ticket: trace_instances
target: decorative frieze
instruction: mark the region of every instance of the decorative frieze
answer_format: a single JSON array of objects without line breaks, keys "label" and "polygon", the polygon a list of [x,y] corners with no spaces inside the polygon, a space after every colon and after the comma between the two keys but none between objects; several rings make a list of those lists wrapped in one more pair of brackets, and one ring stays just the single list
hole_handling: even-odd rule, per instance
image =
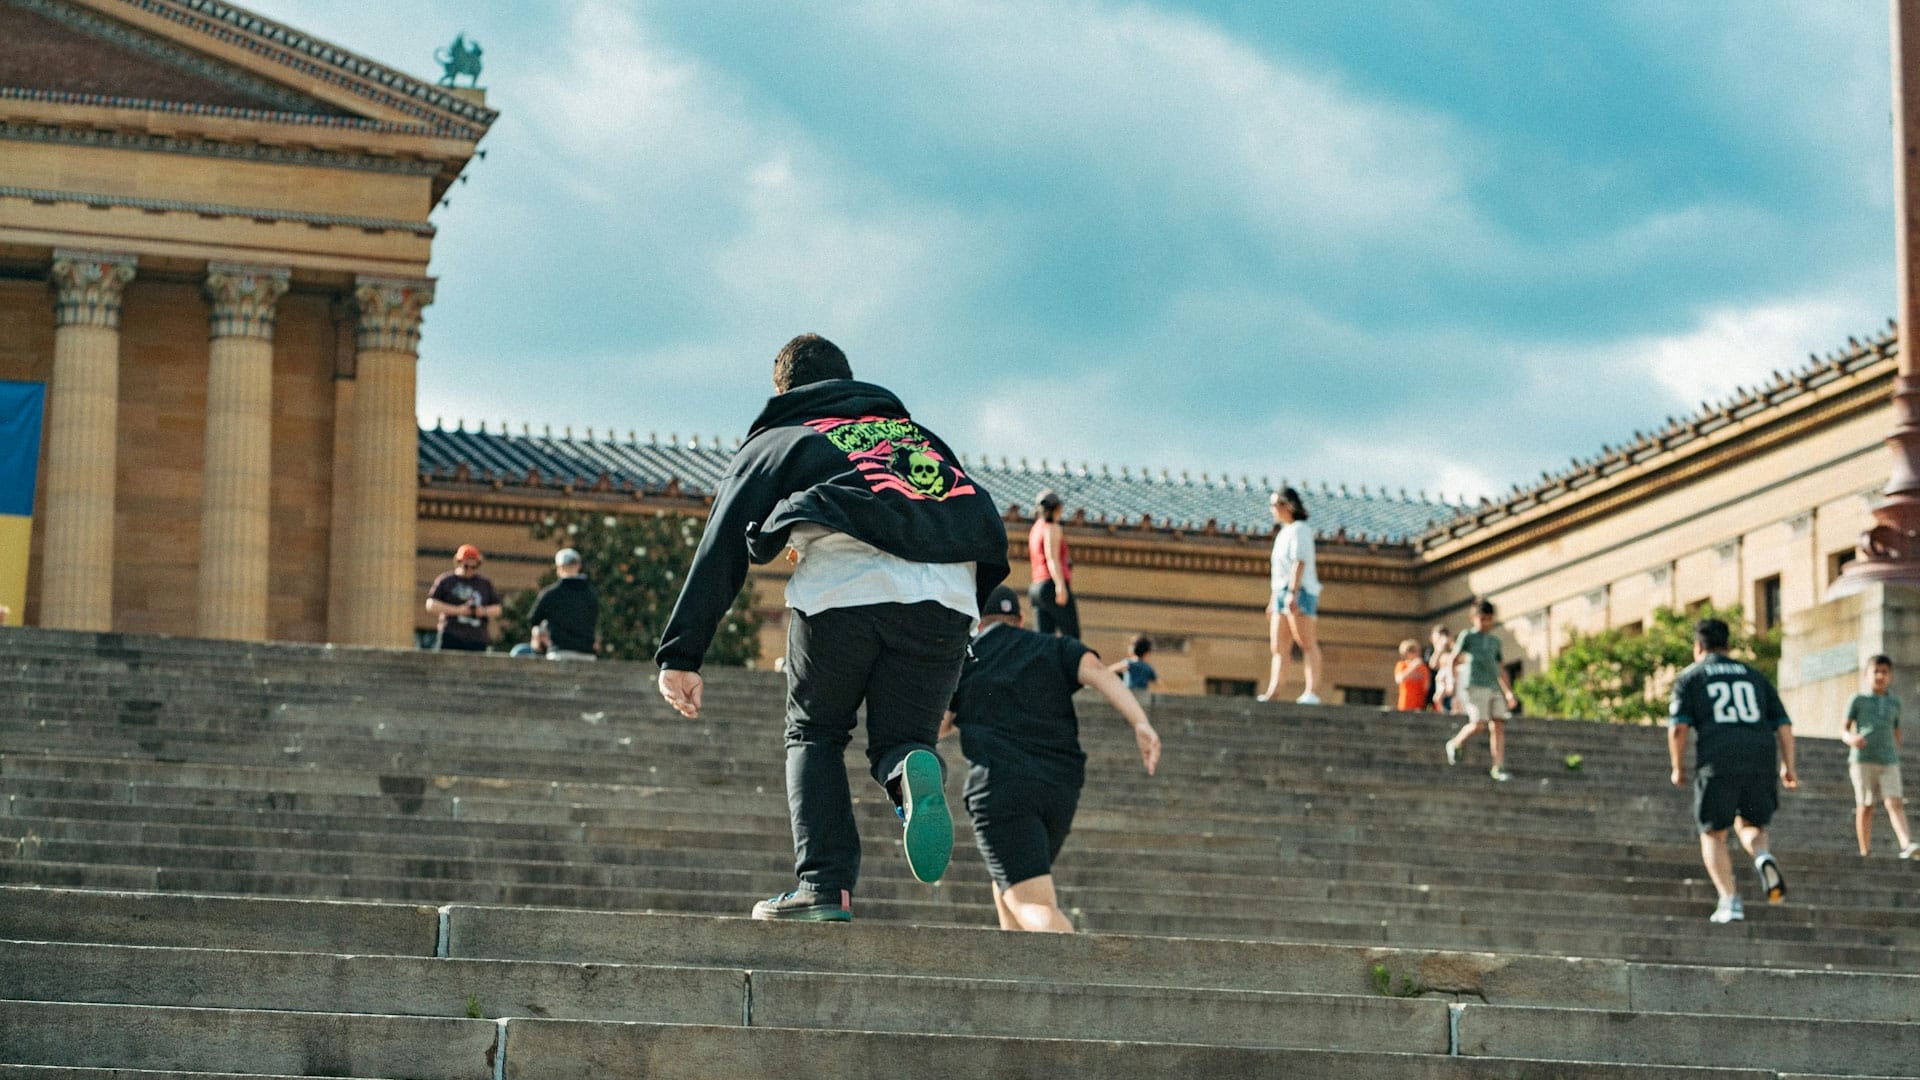
[{"label": "decorative frieze", "polygon": [[131,255],[57,250],[52,265],[51,280],[56,292],[56,326],[89,326],[116,330],[119,325],[124,288],[135,276],[135,257]]},{"label": "decorative frieze", "polygon": [[428,222],[315,213],[223,204],[213,204],[56,190],[0,186],[0,198],[19,198],[47,204],[74,203],[97,209],[129,208],[147,211],[191,213],[203,216],[244,218],[262,224],[294,222],[320,227],[354,227],[372,232],[401,231],[429,237],[434,235],[434,227]]},{"label": "decorative frieze", "polygon": [[271,341],[273,332],[277,302],[288,290],[291,272],[285,268],[272,268],[223,263],[210,263],[204,289],[210,304],[210,336],[214,338],[239,337],[255,338]]},{"label": "decorative frieze", "polygon": [[362,352],[378,350],[417,353],[423,308],[433,301],[435,283],[430,279],[399,280],[361,277],[357,279],[354,294],[359,313],[357,344]]},{"label": "decorative frieze", "polygon": [[1724,541],[1715,545],[1713,551],[1720,563],[1724,564],[1734,561],[1740,552],[1740,543],[1738,539]]},{"label": "decorative frieze", "polygon": [[1804,537],[1811,532],[1814,521],[1814,516],[1812,512],[1805,512],[1788,519],[1787,524],[1792,536],[1796,538]]},{"label": "decorative frieze", "polygon": [[436,176],[444,166],[438,161],[390,157],[299,147],[224,142],[190,135],[171,135],[143,132],[69,128],[27,121],[0,120],[0,139],[150,152],[173,153],[222,159],[334,168],[414,176]]}]

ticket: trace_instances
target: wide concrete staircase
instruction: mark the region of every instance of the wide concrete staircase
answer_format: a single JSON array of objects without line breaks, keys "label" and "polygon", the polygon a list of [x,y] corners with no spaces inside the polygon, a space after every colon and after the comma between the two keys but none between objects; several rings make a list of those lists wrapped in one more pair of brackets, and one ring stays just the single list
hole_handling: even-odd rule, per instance
[{"label": "wide concrete staircase", "polygon": [[946,882],[924,887],[905,873],[891,811],[851,751],[867,860],[853,925],[767,925],[740,918],[752,901],[790,886],[776,676],[715,670],[702,721],[681,720],[656,698],[647,666],[522,663],[502,658],[0,630],[0,1077],[338,1076],[363,1078],[894,1075],[937,1077],[1244,1075],[1464,1077],[1920,1076],[1920,865],[1854,854],[1843,752],[1835,743],[1802,743],[1803,792],[1786,797],[1775,840],[1793,885],[1789,904],[1767,908],[1743,862],[1749,921],[1714,927],[1683,792],[1668,787],[1661,732],[1573,722],[1516,721],[1508,785],[1487,780],[1483,746],[1454,770],[1441,761],[1445,717],[1162,697],[1152,707],[1167,746],[1160,777],[1144,777],[1123,725],[1095,700],[1081,703],[1090,782],[1056,878],[1083,935],[1046,938],[995,931],[986,876],[965,832]]}]

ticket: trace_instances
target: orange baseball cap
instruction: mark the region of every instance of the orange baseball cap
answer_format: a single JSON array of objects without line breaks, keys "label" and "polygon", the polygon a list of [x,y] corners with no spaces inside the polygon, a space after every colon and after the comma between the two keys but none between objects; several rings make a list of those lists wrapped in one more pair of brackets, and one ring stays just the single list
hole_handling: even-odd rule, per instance
[{"label": "orange baseball cap", "polygon": [[462,544],[455,553],[455,561],[462,562],[469,560],[484,561],[480,551],[474,544]]}]

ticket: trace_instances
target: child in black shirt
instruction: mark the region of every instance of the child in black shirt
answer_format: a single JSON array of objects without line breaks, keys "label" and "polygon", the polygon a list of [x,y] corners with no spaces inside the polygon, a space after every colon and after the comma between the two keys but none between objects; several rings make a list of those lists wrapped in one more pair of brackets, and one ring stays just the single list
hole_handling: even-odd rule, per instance
[{"label": "child in black shirt", "polygon": [[1161,741],[1135,698],[1083,643],[1072,638],[1045,636],[1023,629],[1018,594],[1002,585],[990,595],[941,732],[960,731],[964,756],[972,763],[964,793],[977,843],[991,874],[1000,925],[1003,929],[1072,932],[1073,926],[1059,908],[1050,868],[1069,832],[1085,774],[1072,695],[1081,685],[1093,687],[1131,724],[1147,773],[1156,771]]}]

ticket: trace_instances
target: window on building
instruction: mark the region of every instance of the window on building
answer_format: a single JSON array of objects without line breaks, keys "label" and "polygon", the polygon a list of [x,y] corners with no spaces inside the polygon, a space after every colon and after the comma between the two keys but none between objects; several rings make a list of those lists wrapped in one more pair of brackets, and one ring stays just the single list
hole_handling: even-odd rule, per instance
[{"label": "window on building", "polygon": [[1215,696],[1232,696],[1253,697],[1256,693],[1256,683],[1252,680],[1246,680],[1223,678],[1206,678],[1205,683],[1205,694]]},{"label": "window on building", "polygon": [[1711,602],[1710,598],[1700,598],[1687,602],[1684,606],[1684,611],[1690,615],[1699,613],[1705,610],[1710,606]]},{"label": "window on building", "polygon": [[1189,649],[1190,640],[1188,636],[1175,634],[1166,634],[1148,631],[1147,636],[1153,641],[1155,651],[1166,653],[1186,653]]},{"label": "window on building", "polygon": [[1780,625],[1782,616],[1781,607],[1781,580],[1778,574],[1754,582],[1754,617],[1758,631],[1767,632]]},{"label": "window on building", "polygon": [[1382,706],[1386,703],[1385,690],[1377,687],[1339,687],[1343,703],[1348,705],[1367,706]]},{"label": "window on building", "polygon": [[1828,571],[1827,580],[1829,584],[1838,579],[1844,570],[1857,556],[1857,549],[1850,547],[1845,550],[1833,553],[1828,556]]},{"label": "window on building", "polygon": [[1644,625],[1642,621],[1635,621],[1621,625],[1617,629],[1624,634],[1630,636],[1638,636],[1644,633]]},{"label": "window on building", "polygon": [[1521,679],[1525,664],[1521,661],[1514,661],[1503,665],[1510,685],[1516,683]]}]

